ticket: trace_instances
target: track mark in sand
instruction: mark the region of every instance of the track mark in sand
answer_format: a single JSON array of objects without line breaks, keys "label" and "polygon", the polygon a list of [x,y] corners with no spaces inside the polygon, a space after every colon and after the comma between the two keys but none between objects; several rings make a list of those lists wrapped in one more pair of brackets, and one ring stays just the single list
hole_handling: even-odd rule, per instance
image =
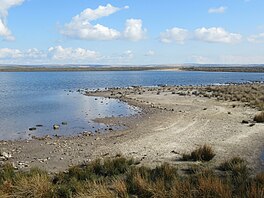
[{"label": "track mark in sand", "polygon": [[177,124],[179,123],[183,123],[184,125],[184,122],[180,122],[180,121],[174,123],[169,126],[165,127],[161,127],[155,130],[156,131],[160,131],[169,130],[175,128],[175,132],[178,133],[182,132],[186,130],[191,127],[197,123],[197,120],[194,121],[189,123],[183,127]]}]

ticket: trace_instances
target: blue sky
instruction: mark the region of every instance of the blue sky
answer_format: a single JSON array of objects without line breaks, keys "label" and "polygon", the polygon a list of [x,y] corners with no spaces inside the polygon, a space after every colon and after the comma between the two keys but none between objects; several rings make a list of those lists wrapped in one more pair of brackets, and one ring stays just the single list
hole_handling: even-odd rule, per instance
[{"label": "blue sky", "polygon": [[243,64],[254,63],[264,63],[264,0],[155,0],[111,0],[107,1],[103,0],[96,1],[90,0],[0,0],[0,64],[110,64],[114,65],[131,64],[170,64],[193,63]]}]

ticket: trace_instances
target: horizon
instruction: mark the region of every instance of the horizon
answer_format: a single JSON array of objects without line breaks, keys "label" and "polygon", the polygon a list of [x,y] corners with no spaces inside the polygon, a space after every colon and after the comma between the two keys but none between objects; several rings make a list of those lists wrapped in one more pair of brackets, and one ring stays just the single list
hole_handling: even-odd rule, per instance
[{"label": "horizon", "polygon": [[89,0],[69,2],[59,0],[55,2],[50,0],[43,1],[31,0],[0,0],[0,65],[10,66],[15,65],[29,66],[40,65],[108,65],[124,66],[165,65],[184,65],[188,64],[211,65],[264,65],[264,24],[262,20],[264,16],[261,10],[264,6],[264,2],[259,0],[243,0],[235,1],[219,0],[215,1],[205,0],[194,2],[190,0],[184,1],[166,1],[166,3],[158,1],[152,2],[137,0],[133,1],[125,0],[121,2],[116,0],[105,1],[101,0],[94,2]]}]

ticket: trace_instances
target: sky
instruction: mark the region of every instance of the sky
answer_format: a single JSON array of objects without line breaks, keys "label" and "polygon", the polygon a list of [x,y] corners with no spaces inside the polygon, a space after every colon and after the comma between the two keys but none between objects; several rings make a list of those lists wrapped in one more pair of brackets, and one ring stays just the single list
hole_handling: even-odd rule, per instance
[{"label": "sky", "polygon": [[16,64],[27,65],[50,64],[93,64],[126,65],[171,64],[195,63],[204,64],[264,64],[264,0],[258,0],[124,0],[11,0],[0,0],[0,64]]}]

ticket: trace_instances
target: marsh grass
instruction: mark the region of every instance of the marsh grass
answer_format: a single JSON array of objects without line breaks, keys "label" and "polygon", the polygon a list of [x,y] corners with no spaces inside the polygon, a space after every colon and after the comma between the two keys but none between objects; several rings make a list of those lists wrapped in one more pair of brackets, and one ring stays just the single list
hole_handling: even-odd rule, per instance
[{"label": "marsh grass", "polygon": [[153,168],[135,165],[134,160],[124,158],[122,156],[115,158],[108,158],[104,160],[96,160],[88,164],[85,164],[70,168],[68,171],[50,176],[46,172],[39,169],[32,169],[28,172],[15,171],[10,165],[5,165],[0,168],[1,172],[0,197],[31,197],[60,198],[66,198],[77,197],[82,198],[91,197],[114,198],[118,197],[123,198],[133,197],[146,198],[153,197],[158,198],[185,197],[189,198],[198,197],[263,197],[264,193],[264,174],[260,173],[254,177],[249,177],[249,171],[245,161],[240,158],[234,158],[221,164],[219,169],[224,173],[220,174],[215,169],[203,168],[198,168],[190,174],[186,175],[179,175],[178,168],[167,163],[161,165]]}]

